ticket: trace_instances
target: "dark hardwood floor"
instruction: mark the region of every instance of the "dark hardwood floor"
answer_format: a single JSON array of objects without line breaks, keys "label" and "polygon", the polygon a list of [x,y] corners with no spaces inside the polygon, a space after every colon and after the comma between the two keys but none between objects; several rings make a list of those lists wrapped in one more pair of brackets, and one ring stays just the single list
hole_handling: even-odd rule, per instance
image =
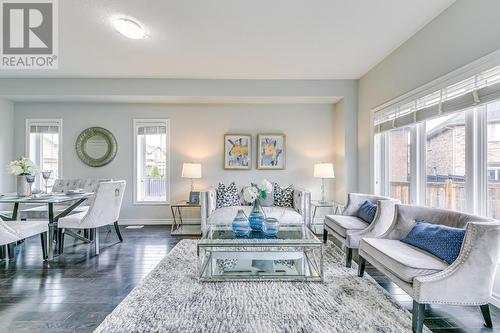
[{"label": "dark hardwood floor", "polygon": [[[125,241],[119,244],[115,233],[102,230],[100,234],[101,252],[100,256],[94,256],[90,246],[66,237],[65,254],[50,263],[42,263],[39,238],[35,236],[16,248],[16,260],[9,262],[0,262],[0,332],[91,332],[156,265],[182,238],[170,235],[168,226],[146,226],[142,229],[129,229],[121,228]],[[479,308],[471,307],[432,306],[427,309],[427,317],[425,324],[435,332],[500,332],[500,310],[492,307],[493,324],[499,329],[487,329],[482,327],[483,323]],[[411,310],[411,299],[403,291],[374,269],[368,266],[367,271],[383,287],[407,308]]]}]

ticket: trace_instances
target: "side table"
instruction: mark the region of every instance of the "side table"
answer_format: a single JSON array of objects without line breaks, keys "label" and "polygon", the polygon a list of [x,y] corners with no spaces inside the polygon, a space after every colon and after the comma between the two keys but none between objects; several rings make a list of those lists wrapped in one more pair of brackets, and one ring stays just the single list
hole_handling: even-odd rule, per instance
[{"label": "side table", "polygon": [[323,234],[323,220],[319,223],[315,223],[316,214],[319,208],[329,209],[329,213],[324,214],[324,216],[331,214],[341,214],[344,207],[344,205],[336,201],[332,201],[322,202],[318,200],[312,200],[311,203],[312,219],[312,223],[311,228],[315,234]]},{"label": "side table", "polygon": [[171,212],[173,217],[173,221],[171,231],[171,235],[202,235],[201,229],[201,225],[191,224],[184,224],[182,213],[185,208],[197,208],[201,209],[201,204],[193,204],[185,201],[183,202],[178,202],[171,205]]}]

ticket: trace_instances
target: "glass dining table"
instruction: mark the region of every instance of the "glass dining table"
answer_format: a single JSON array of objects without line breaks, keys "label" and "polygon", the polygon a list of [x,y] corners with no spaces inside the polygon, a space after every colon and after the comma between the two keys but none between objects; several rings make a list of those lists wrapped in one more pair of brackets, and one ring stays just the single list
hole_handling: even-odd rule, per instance
[{"label": "glass dining table", "polygon": [[[49,234],[47,238],[48,242],[47,251],[47,260],[52,260],[54,255],[54,239],[55,229],[57,225],[57,221],[61,218],[70,214],[77,207],[95,194],[91,192],[69,194],[59,193],[40,195],[34,195],[25,197],[21,197],[14,193],[8,194],[0,194],[0,204],[13,204],[13,209],[10,216],[0,214],[1,218],[6,221],[18,220],[19,208],[21,204],[31,204],[47,205]],[[55,211],[54,206],[57,204],[69,204],[61,211]]]}]

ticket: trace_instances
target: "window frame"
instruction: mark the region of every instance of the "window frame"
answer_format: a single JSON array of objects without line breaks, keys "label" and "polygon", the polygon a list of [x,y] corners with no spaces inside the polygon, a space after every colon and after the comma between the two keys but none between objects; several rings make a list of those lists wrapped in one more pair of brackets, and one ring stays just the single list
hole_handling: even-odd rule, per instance
[{"label": "window frame", "polygon": [[[380,182],[382,184],[379,188],[383,191],[378,193],[389,196],[391,192],[390,165],[390,152],[391,150],[390,145],[391,141],[389,136],[390,130],[381,134],[379,138],[381,142],[380,149],[383,155],[378,160],[384,163],[379,166],[381,179]],[[416,202],[417,194],[417,172],[418,168],[416,162],[416,145],[415,143],[417,139],[417,126],[415,125],[405,126],[398,129],[408,130],[410,143],[409,150],[410,164],[408,165],[410,169],[409,177],[410,175],[409,190],[409,204],[413,204]]]},{"label": "window frame", "polygon": [[[461,111],[465,117],[465,184],[466,206],[464,212],[487,216],[488,174],[487,145],[488,141],[487,104],[472,108],[467,108]],[[413,197],[410,197],[410,203],[420,205],[426,205],[427,185],[426,162],[426,121],[415,124],[412,134],[411,149],[413,156],[412,162],[413,166],[412,171],[416,177],[411,179],[414,190]],[[376,194],[389,195],[388,177],[384,177],[388,169],[387,163],[382,163],[378,166],[374,164],[373,184]],[[373,161],[386,161],[389,157],[388,136],[390,131],[374,134],[379,135],[378,139],[386,143],[378,145],[380,155]],[[377,139],[374,135],[374,143]]]},{"label": "window frame", "polygon": [[[133,205],[140,206],[166,206],[171,204],[171,193],[170,189],[171,183],[171,168],[170,125],[170,119],[166,118],[134,118],[133,121],[132,131],[133,135]],[[167,149],[166,158],[165,178],[166,186],[166,197],[165,201],[139,201],[137,193],[138,189],[138,162],[137,139],[137,130],[139,125],[148,124],[148,123],[157,125],[160,124],[166,126],[166,145]]]},{"label": "window frame", "polygon": [[25,121],[25,156],[29,159],[30,149],[30,127],[34,125],[36,126],[41,125],[55,125],[59,127],[58,135],[59,133],[58,144],[59,149],[58,154],[58,179],[63,179],[63,126],[63,119],[49,118],[27,118]]}]

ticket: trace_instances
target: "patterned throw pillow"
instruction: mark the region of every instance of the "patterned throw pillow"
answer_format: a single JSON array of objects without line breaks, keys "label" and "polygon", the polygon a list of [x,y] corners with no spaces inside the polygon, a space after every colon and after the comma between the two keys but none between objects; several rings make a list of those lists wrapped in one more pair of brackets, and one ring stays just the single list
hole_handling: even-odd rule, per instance
[{"label": "patterned throw pillow", "polygon": [[278,207],[282,207],[293,208],[293,184],[286,188],[283,188],[276,183],[274,183],[273,186],[274,201],[274,205]]},{"label": "patterned throw pillow", "polygon": [[237,187],[233,181],[231,184],[227,186],[220,182],[216,190],[217,196],[217,200],[216,204],[217,208],[235,206],[240,206],[240,200],[238,191]]},{"label": "patterned throw pillow", "polygon": [[366,222],[370,224],[374,220],[376,213],[377,207],[378,206],[374,204],[367,200],[366,200],[357,211],[357,217],[358,217]]},{"label": "patterned throw pillow", "polygon": [[414,246],[432,254],[437,257],[451,264],[456,260],[459,255],[465,235],[465,229],[455,228],[442,225],[433,224],[426,221],[419,221],[413,228],[406,237],[400,241],[413,246]]}]

